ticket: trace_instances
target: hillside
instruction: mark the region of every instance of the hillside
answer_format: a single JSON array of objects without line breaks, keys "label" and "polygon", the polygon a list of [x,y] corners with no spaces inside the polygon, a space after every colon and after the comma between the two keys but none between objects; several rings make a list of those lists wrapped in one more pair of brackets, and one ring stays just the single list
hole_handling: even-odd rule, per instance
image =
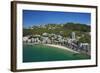
[{"label": "hillside", "polygon": [[29,28],[25,29],[27,28],[23,28],[23,36],[30,35],[34,35],[32,34],[36,35],[34,34],[42,35],[44,33],[50,33],[51,35],[51,33],[55,34],[59,34],[65,37],[71,36],[70,35],[71,32],[75,32],[77,36],[79,36],[83,34],[86,34],[90,32],[90,26],[85,24],[73,23],[66,23],[64,24],[49,24],[43,25],[33,26]]}]

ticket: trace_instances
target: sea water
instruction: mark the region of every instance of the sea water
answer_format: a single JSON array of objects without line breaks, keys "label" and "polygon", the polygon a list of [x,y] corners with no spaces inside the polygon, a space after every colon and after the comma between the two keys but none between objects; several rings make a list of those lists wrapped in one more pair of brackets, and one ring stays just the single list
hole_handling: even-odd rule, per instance
[{"label": "sea water", "polygon": [[40,44],[36,44],[34,45],[23,45],[23,62],[34,62],[49,61],[60,61],[67,60],[65,61],[70,60],[81,60],[90,59],[90,56],[89,56],[85,54],[77,53],[73,52],[63,49],[52,47]]}]

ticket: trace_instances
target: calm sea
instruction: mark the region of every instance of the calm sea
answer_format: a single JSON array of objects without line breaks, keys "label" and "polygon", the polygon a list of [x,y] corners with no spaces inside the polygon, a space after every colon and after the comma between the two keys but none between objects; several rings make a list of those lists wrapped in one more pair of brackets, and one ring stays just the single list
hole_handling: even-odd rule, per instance
[{"label": "calm sea", "polygon": [[77,54],[63,49],[52,47],[42,45],[38,44],[39,45],[23,45],[23,62],[33,62],[48,61],[59,61],[63,60],[61,61],[66,60],[77,60],[90,59],[90,57],[88,55],[82,54],[77,53]]}]

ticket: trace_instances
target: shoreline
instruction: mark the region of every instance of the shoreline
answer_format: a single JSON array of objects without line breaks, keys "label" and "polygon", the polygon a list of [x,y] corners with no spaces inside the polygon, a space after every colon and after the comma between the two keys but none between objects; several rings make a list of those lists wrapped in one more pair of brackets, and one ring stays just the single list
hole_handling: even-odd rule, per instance
[{"label": "shoreline", "polygon": [[[53,47],[66,50],[71,51],[69,52],[80,53],[76,51],[75,51],[64,46],[51,44],[41,44],[43,45]],[[23,43],[25,44],[32,45],[36,45],[38,43],[33,44],[35,43]]]},{"label": "shoreline", "polygon": [[44,45],[54,47],[61,49],[67,50],[71,52],[78,53],[80,52],[78,52],[73,50],[63,46],[51,44],[42,44]]}]

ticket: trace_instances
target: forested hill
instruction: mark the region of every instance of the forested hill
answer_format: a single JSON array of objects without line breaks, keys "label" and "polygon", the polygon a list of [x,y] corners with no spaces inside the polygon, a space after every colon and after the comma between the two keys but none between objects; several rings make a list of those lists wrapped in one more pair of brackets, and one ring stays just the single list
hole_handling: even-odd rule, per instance
[{"label": "forested hill", "polygon": [[90,32],[90,26],[85,24],[77,24],[71,23],[67,23],[65,24],[64,24],[63,28],[65,29],[77,31],[88,32]]},{"label": "forested hill", "polygon": [[35,34],[39,34],[40,35],[44,33],[50,33],[59,34],[63,36],[67,36],[72,32],[74,31],[75,32],[78,34],[86,33],[90,32],[90,25],[83,24],[77,23],[67,23],[63,24],[47,24],[43,25],[33,26],[29,28],[25,29],[27,28],[23,28],[23,36]]}]

